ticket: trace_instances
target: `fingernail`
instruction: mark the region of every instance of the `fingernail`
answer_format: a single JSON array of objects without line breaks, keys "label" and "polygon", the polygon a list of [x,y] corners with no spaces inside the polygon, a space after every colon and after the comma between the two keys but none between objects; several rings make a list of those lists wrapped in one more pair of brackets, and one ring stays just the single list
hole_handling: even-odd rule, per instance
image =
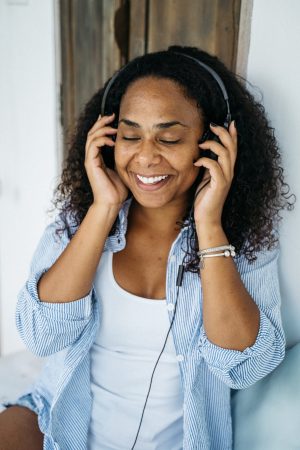
[{"label": "fingernail", "polygon": [[212,122],[210,122],[210,126],[215,127],[219,126],[218,125]]},{"label": "fingernail", "polygon": [[99,113],[98,120],[101,119],[102,115],[101,117],[101,113],[100,115]]},{"label": "fingernail", "polygon": [[232,121],[235,128],[236,128],[236,124],[234,119],[233,121]]}]

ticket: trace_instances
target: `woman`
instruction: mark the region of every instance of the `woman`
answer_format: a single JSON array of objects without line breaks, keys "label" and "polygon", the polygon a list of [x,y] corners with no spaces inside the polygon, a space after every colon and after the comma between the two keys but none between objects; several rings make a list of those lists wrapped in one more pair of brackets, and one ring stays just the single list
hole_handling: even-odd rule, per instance
[{"label": "woman", "polygon": [[54,204],[62,211],[56,221],[47,227],[34,256],[29,279],[19,295],[17,310],[17,327],[25,343],[34,354],[49,357],[39,378],[33,387],[0,415],[4,448],[33,449],[117,449],[220,450],[232,448],[230,389],[246,388],[273,370],[284,358],[285,340],[280,318],[280,298],[277,273],[279,211],[292,208],[284,181],[277,144],[263,110],[234,75],[219,60],[195,48],[174,46],[165,51],[146,55],[133,60],[90,100],[79,120]]}]

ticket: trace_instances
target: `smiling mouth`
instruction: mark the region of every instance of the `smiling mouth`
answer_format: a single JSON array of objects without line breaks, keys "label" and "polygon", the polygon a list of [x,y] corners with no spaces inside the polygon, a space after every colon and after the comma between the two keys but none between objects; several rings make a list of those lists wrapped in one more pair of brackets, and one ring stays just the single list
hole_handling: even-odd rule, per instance
[{"label": "smiling mouth", "polygon": [[170,175],[165,175],[146,177],[138,174],[134,174],[134,178],[136,182],[137,186],[143,190],[150,191],[158,190],[168,182],[170,178]]},{"label": "smiling mouth", "polygon": [[155,184],[167,178],[168,176],[169,175],[155,176],[151,177],[147,177],[140,175],[136,174],[136,177],[144,184]]}]

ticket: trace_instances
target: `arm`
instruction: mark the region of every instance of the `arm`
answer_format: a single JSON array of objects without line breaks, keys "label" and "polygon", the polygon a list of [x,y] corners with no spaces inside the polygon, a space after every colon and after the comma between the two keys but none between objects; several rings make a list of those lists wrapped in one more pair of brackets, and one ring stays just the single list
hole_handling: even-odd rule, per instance
[{"label": "arm", "polygon": [[[201,271],[201,279],[203,298],[203,324],[200,331],[199,349],[210,370],[231,388],[245,388],[264,376],[276,367],[284,357],[285,349],[285,339],[281,323],[280,310],[280,297],[277,268],[278,249],[271,251],[259,252],[257,261],[251,264],[242,256],[235,262],[229,257],[205,258],[205,267]],[[203,157],[193,164],[206,168],[194,205],[194,212],[197,235],[200,249],[229,244],[222,227],[222,210],[232,182],[237,152],[237,132],[233,122],[228,129],[212,126],[213,131],[221,141],[207,141],[199,146],[204,149],[210,149],[218,155],[218,162]]]},{"label": "arm", "polygon": [[50,302],[70,302],[83,297],[87,296],[91,289],[96,269],[100,259],[106,239],[118,213],[118,208],[103,208],[99,209],[92,205],[88,211],[83,221],[69,244],[49,270],[43,274],[38,283],[38,293],[41,301]]},{"label": "arm", "polygon": [[99,117],[88,133],[85,148],[85,169],[93,195],[93,202],[75,235],[70,243],[51,268],[41,279],[38,288],[39,294],[42,301],[55,302],[71,302],[86,295],[90,290],[97,266],[108,234],[128,193],[127,189],[115,171],[106,167],[101,154],[101,148],[105,145],[114,146],[114,141],[107,136],[116,133],[116,129],[107,126],[112,122],[115,115]]},{"label": "arm", "polygon": [[106,168],[101,155],[101,148],[105,145],[115,145],[107,135],[115,134],[117,130],[107,126],[114,118],[106,116],[98,119],[87,135],[85,150],[85,168],[93,194],[93,203],[70,243],[65,234],[58,244],[55,235],[55,224],[50,225],[46,230],[33,257],[30,276],[26,284],[19,294],[16,315],[17,327],[23,340],[32,352],[40,356],[47,356],[58,351],[75,342],[93,324],[92,291],[92,284],[96,269],[100,259],[107,236],[123,203],[127,196],[128,191],[114,170]]},{"label": "arm", "polygon": [[[239,271],[239,276],[244,287],[259,310],[259,327],[254,342],[245,348],[239,349],[224,347],[220,344],[210,340],[206,332],[205,325],[201,326],[199,341],[199,349],[210,370],[226,384],[231,388],[240,389],[247,387],[254,383],[275,369],[283,359],[285,354],[285,337],[281,322],[280,305],[281,301],[278,277],[278,264],[279,248],[257,253],[257,260],[250,264],[243,255],[236,259],[236,266]],[[219,302],[224,301],[219,294]],[[219,258],[227,260],[231,258]],[[233,333],[228,330],[229,335]],[[239,300],[243,302],[243,297]]]},{"label": "arm", "polygon": [[[88,213],[70,243],[65,232],[60,240],[55,233],[58,223],[52,223],[46,229],[33,256],[29,277],[26,283],[19,293],[16,312],[16,325],[21,337],[29,349],[39,356],[48,356],[72,344],[82,333],[85,328],[91,325],[93,309],[92,280],[90,285],[84,284],[79,273],[80,267],[84,267],[83,274],[93,280],[96,261],[100,259],[106,236],[105,230],[109,229],[107,215],[94,214],[93,209]],[[39,290],[40,282],[51,270],[51,275],[45,283],[43,290],[44,300],[40,298]],[[86,245],[89,249],[97,238],[97,249],[87,254]],[[76,253],[76,261],[72,261],[72,254]],[[77,282],[76,277],[81,279]],[[80,245],[84,241],[85,245]]]},{"label": "arm", "polygon": [[[233,349],[241,351],[250,346],[254,343],[259,330],[260,312],[252,297],[248,293],[239,275],[236,265],[231,257],[216,257],[212,258],[205,258],[205,266],[200,272],[203,297],[203,322],[207,337],[214,344],[224,348]],[[221,226],[202,230],[198,225],[197,232],[199,244],[199,248],[208,248],[226,244],[230,244]]]}]

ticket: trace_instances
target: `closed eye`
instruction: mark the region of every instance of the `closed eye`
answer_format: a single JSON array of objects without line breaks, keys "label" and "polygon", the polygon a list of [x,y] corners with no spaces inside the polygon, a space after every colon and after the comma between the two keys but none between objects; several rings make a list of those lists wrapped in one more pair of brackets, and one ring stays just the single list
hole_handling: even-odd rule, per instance
[{"label": "closed eye", "polygon": [[180,140],[173,141],[161,140],[160,141],[166,144],[175,144],[180,142]]},{"label": "closed eye", "polygon": [[141,138],[131,138],[123,136],[124,141],[125,140],[132,141],[140,139]]},{"label": "closed eye", "polygon": [[[166,140],[162,140],[162,139],[159,141],[165,144],[175,144],[180,142],[180,140],[170,141]],[[140,139],[140,138],[136,137],[138,138],[131,138],[123,136],[123,139],[129,141],[136,141]]]}]

